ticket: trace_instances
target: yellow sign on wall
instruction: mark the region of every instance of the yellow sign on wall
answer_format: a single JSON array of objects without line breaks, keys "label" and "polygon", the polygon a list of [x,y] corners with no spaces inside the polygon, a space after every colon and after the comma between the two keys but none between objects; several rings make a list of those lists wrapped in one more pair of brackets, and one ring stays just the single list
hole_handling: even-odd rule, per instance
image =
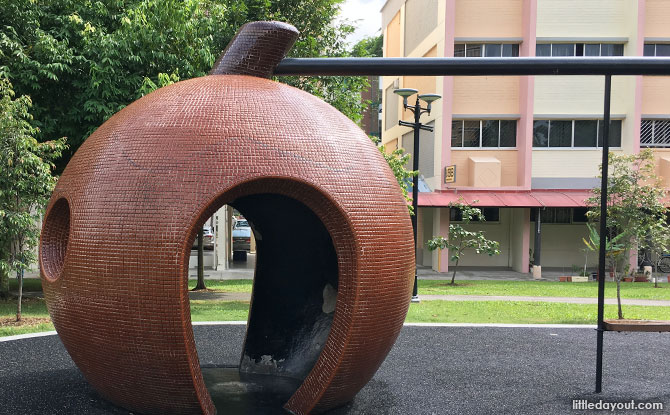
[{"label": "yellow sign on wall", "polygon": [[444,183],[454,183],[455,181],[455,165],[445,166],[445,174]]}]

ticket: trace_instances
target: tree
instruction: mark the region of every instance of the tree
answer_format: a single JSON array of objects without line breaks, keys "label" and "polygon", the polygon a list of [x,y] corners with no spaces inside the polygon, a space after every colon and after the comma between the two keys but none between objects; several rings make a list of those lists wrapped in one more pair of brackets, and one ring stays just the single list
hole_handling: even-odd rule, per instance
[{"label": "tree", "polygon": [[[606,241],[618,242],[623,253],[611,264],[617,285],[618,311],[618,319],[623,319],[620,298],[621,279],[626,276],[631,249],[664,249],[668,247],[666,216],[667,210],[661,201],[666,193],[659,179],[655,174],[655,165],[653,151],[645,148],[639,154],[621,155],[609,153],[608,158],[609,168],[607,186],[607,204]],[[600,186],[592,190],[594,195],[586,201],[590,207],[587,215],[589,219],[598,222],[600,218],[600,209],[601,197]]]},{"label": "tree", "polygon": [[[412,203],[412,199],[409,194],[408,189],[412,182],[412,178],[418,174],[418,171],[410,171],[405,168],[408,164],[410,155],[404,152],[405,151],[401,148],[396,149],[391,152],[388,152],[385,146],[381,144],[378,148],[391,169],[401,189],[404,198],[408,204],[408,208],[410,215],[414,215]],[[377,145],[379,142],[379,138],[374,136],[369,136],[372,141]]]},{"label": "tree", "polygon": [[[67,136],[70,148],[57,163],[60,171],[83,141],[105,120],[137,98],[166,83],[205,75],[240,26],[248,21],[261,20],[282,20],[295,25],[301,34],[289,55],[294,57],[348,56],[345,36],[354,29],[348,24],[336,25],[332,23],[343,0],[100,0],[52,0],[48,2],[36,2],[32,0],[5,0],[0,12],[0,72],[8,77],[19,95],[30,95],[34,104],[32,126],[39,127],[38,140],[43,141],[50,137]],[[360,90],[368,85],[364,77],[281,77],[282,81],[298,87],[324,99],[355,121],[360,119],[364,104],[360,100]]]},{"label": "tree", "polygon": [[[441,236],[436,236],[429,240],[426,244],[429,250],[433,251],[437,249],[441,252],[442,249],[449,249],[450,259],[455,262],[452,278],[450,284],[455,285],[456,268],[466,249],[474,249],[476,254],[484,253],[491,256],[500,254],[499,245],[497,241],[488,240],[485,236],[485,231],[469,231],[462,225],[468,226],[472,221],[478,221],[483,222],[485,219],[480,209],[463,203],[462,197],[457,203],[450,203],[448,207],[461,211],[463,225],[451,223],[450,222],[448,239]],[[476,199],[473,203],[477,203]]]},{"label": "tree", "polygon": [[357,43],[353,46],[351,54],[354,57],[383,57],[383,38],[382,34],[377,36],[363,38]]},{"label": "tree", "polygon": [[[611,238],[607,235],[605,235],[605,264],[606,268],[612,269],[616,277],[616,266],[625,250],[625,246],[620,241],[625,235],[621,233]],[[598,255],[600,248],[600,237],[597,230],[589,223],[586,224],[589,231],[589,240],[583,239],[587,249],[594,252]],[[617,284],[617,298],[619,306],[619,318],[623,318],[621,310],[620,293],[620,284]],[[617,277],[617,281],[621,280]]]},{"label": "tree", "polygon": [[34,137],[38,131],[30,124],[31,116],[30,112],[31,104],[30,98],[25,95],[13,100],[14,93],[11,84],[6,78],[0,77],[0,297],[5,298],[9,297],[9,273],[15,271],[19,276],[19,296],[17,310],[17,321],[21,320],[22,275],[25,269],[35,261],[34,249],[38,243],[39,235],[38,221],[42,210],[48,201],[56,181],[51,172],[54,166],[52,161],[60,155],[65,146],[65,139],[38,143]]}]

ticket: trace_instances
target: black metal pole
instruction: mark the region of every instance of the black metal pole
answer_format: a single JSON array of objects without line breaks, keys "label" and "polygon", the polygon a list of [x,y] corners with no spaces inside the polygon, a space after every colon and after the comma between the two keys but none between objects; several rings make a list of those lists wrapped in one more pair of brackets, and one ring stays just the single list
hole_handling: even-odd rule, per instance
[{"label": "black metal pole", "polygon": [[533,266],[541,266],[541,208],[537,208],[536,214],[535,237],[534,243],[533,262]]},{"label": "black metal pole", "polygon": [[602,387],[603,343],[603,335],[605,330],[604,323],[604,300],[605,278],[605,267],[607,220],[607,184],[608,180],[609,134],[611,86],[611,75],[607,74],[605,78],[604,105],[604,114],[602,160],[601,199],[600,214],[600,235],[598,279],[597,337],[596,364],[596,378],[595,393],[601,393]]},{"label": "black metal pole", "polygon": [[670,57],[583,57],[541,57],[477,58],[469,57],[457,58],[453,57],[441,58],[284,58],[274,70],[274,76],[292,75],[353,76],[357,75],[382,76],[392,75],[441,76],[533,75],[670,75]]},{"label": "black metal pole", "polygon": [[418,256],[417,222],[418,216],[418,187],[419,179],[418,175],[419,165],[419,141],[421,124],[420,123],[421,110],[419,98],[417,96],[414,108],[414,124],[413,165],[412,170],[418,173],[413,177],[412,196],[413,215],[412,218],[413,233],[415,246],[415,276],[412,297],[412,302],[418,302],[418,274],[417,276]]}]

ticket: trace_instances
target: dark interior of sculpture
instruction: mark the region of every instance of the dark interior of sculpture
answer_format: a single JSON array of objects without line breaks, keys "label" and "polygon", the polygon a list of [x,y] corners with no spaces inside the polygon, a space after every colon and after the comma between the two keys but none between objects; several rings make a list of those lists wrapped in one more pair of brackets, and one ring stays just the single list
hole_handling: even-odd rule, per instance
[{"label": "dark interior of sculpture", "polygon": [[304,203],[282,195],[265,193],[241,197],[229,203],[250,222],[256,241],[256,265],[248,326],[238,373],[215,373],[210,370],[204,370],[204,377],[215,404],[225,404],[227,411],[231,410],[231,396],[227,399],[220,383],[240,382],[254,385],[247,389],[257,391],[257,399],[251,405],[263,404],[267,401],[278,401],[278,410],[301,384],[316,362],[326,341],[332,324],[337,296],[338,278],[337,258],[331,237],[321,220]]}]

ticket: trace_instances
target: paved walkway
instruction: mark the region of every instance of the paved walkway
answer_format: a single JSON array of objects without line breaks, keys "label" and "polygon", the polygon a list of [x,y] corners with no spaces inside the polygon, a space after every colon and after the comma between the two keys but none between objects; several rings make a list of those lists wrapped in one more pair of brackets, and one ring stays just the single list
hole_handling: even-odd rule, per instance
[{"label": "paved walkway", "polygon": [[[564,303],[581,304],[597,304],[599,300],[595,297],[547,297],[525,296],[493,296],[471,295],[419,295],[420,299],[427,300],[460,301],[515,301],[538,302]],[[627,299],[622,299],[622,304],[627,305],[654,306],[670,306],[670,300]],[[605,304],[617,305],[617,299],[605,298]]]}]

